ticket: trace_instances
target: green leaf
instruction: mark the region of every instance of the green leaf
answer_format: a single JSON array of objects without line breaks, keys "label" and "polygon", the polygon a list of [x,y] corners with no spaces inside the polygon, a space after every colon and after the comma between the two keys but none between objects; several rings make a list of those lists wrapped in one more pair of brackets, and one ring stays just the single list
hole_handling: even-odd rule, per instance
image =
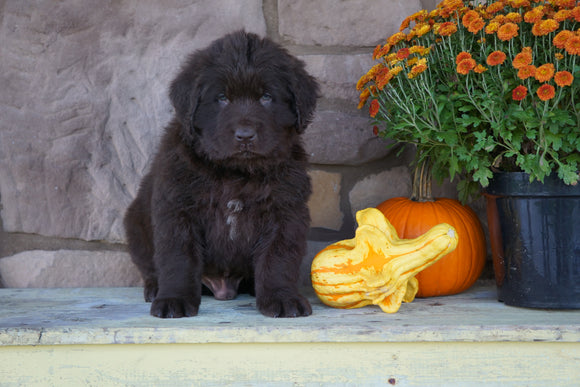
[{"label": "green leaf", "polygon": [[490,180],[493,176],[493,175],[492,171],[488,168],[481,168],[477,170],[476,170],[473,175],[473,180],[480,183],[483,187],[486,187],[489,183],[489,178]]},{"label": "green leaf", "polygon": [[578,184],[579,180],[578,170],[576,164],[570,165],[568,165],[564,164],[560,166],[558,170],[558,174],[559,178],[563,180],[565,184]]},{"label": "green leaf", "polygon": [[554,134],[550,131],[545,132],[545,138],[550,145],[551,143],[552,148],[556,151],[560,150],[562,146],[562,139],[561,137]]}]

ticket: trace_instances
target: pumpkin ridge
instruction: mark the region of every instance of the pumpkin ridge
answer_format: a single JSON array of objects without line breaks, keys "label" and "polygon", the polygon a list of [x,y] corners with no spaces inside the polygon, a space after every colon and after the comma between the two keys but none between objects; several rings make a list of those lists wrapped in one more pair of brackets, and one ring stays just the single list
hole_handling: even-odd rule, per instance
[{"label": "pumpkin ridge", "polygon": [[[441,198],[441,203],[445,205],[440,207],[441,213],[440,217],[450,218],[454,219],[454,224],[459,235],[460,236],[463,230],[467,228],[465,224],[464,217],[465,214],[458,211],[455,207],[456,203],[445,198]],[[470,277],[466,276],[464,277],[459,276],[455,276],[452,285],[449,286],[452,288],[456,288],[464,291],[465,281]],[[455,259],[455,263],[454,268],[457,271],[461,269],[456,268],[460,265],[459,259]],[[458,247],[465,245],[465,243],[462,243],[462,238],[460,237],[458,243]]]},{"label": "pumpkin ridge", "polygon": [[[485,237],[480,227],[479,221],[476,214],[470,209],[466,212],[462,213],[457,206],[461,204],[453,203],[457,205],[452,207],[454,211],[460,218],[463,222],[463,229],[473,229],[476,233],[478,230],[482,241]],[[460,287],[465,290],[470,286],[467,279],[475,276],[479,277],[483,268],[484,263],[477,266],[478,261],[472,261],[468,269],[467,274],[462,282]],[[481,243],[477,246],[473,243],[472,243],[469,250],[472,255],[476,255],[478,250],[482,248],[485,249],[485,245],[482,246]]]}]

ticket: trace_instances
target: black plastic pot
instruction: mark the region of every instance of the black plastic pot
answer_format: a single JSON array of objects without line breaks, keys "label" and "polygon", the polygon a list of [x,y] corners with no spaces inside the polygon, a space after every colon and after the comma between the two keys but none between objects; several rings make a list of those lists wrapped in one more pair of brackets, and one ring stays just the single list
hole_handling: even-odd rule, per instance
[{"label": "black plastic pot", "polygon": [[555,177],[546,178],[543,184],[536,181],[529,183],[529,175],[522,173],[497,173],[486,190],[488,223],[490,234],[494,268],[498,290],[498,299],[508,305],[535,308],[580,309],[580,185],[568,186]]}]

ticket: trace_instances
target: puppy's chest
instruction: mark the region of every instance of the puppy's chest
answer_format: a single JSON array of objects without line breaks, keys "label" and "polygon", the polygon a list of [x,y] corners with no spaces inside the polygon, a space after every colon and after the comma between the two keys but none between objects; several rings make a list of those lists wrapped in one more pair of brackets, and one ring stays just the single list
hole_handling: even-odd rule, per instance
[{"label": "puppy's chest", "polygon": [[247,218],[248,214],[243,214],[244,207],[244,203],[241,199],[235,198],[227,201],[224,213],[226,231],[228,236],[231,241],[235,241],[240,235],[240,226],[248,219],[245,219],[244,216]]},{"label": "puppy's chest", "polygon": [[212,229],[211,235],[216,243],[219,239],[226,244],[233,242],[236,244],[252,244],[255,239],[259,237],[264,228],[264,224],[267,224],[271,215],[271,201],[269,197],[261,198],[258,202],[256,198],[251,196],[230,194],[231,195],[221,196],[219,201],[213,206],[216,210],[208,220],[209,225]]}]

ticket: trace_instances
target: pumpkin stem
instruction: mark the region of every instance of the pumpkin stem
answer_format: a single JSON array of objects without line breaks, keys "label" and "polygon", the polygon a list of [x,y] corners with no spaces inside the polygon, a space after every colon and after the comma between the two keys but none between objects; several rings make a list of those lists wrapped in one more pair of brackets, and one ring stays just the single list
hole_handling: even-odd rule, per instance
[{"label": "pumpkin stem", "polygon": [[413,172],[412,188],[412,192],[410,200],[418,202],[430,202],[435,201],[432,195],[432,187],[431,164],[429,158],[426,158],[420,163],[416,166]]}]

